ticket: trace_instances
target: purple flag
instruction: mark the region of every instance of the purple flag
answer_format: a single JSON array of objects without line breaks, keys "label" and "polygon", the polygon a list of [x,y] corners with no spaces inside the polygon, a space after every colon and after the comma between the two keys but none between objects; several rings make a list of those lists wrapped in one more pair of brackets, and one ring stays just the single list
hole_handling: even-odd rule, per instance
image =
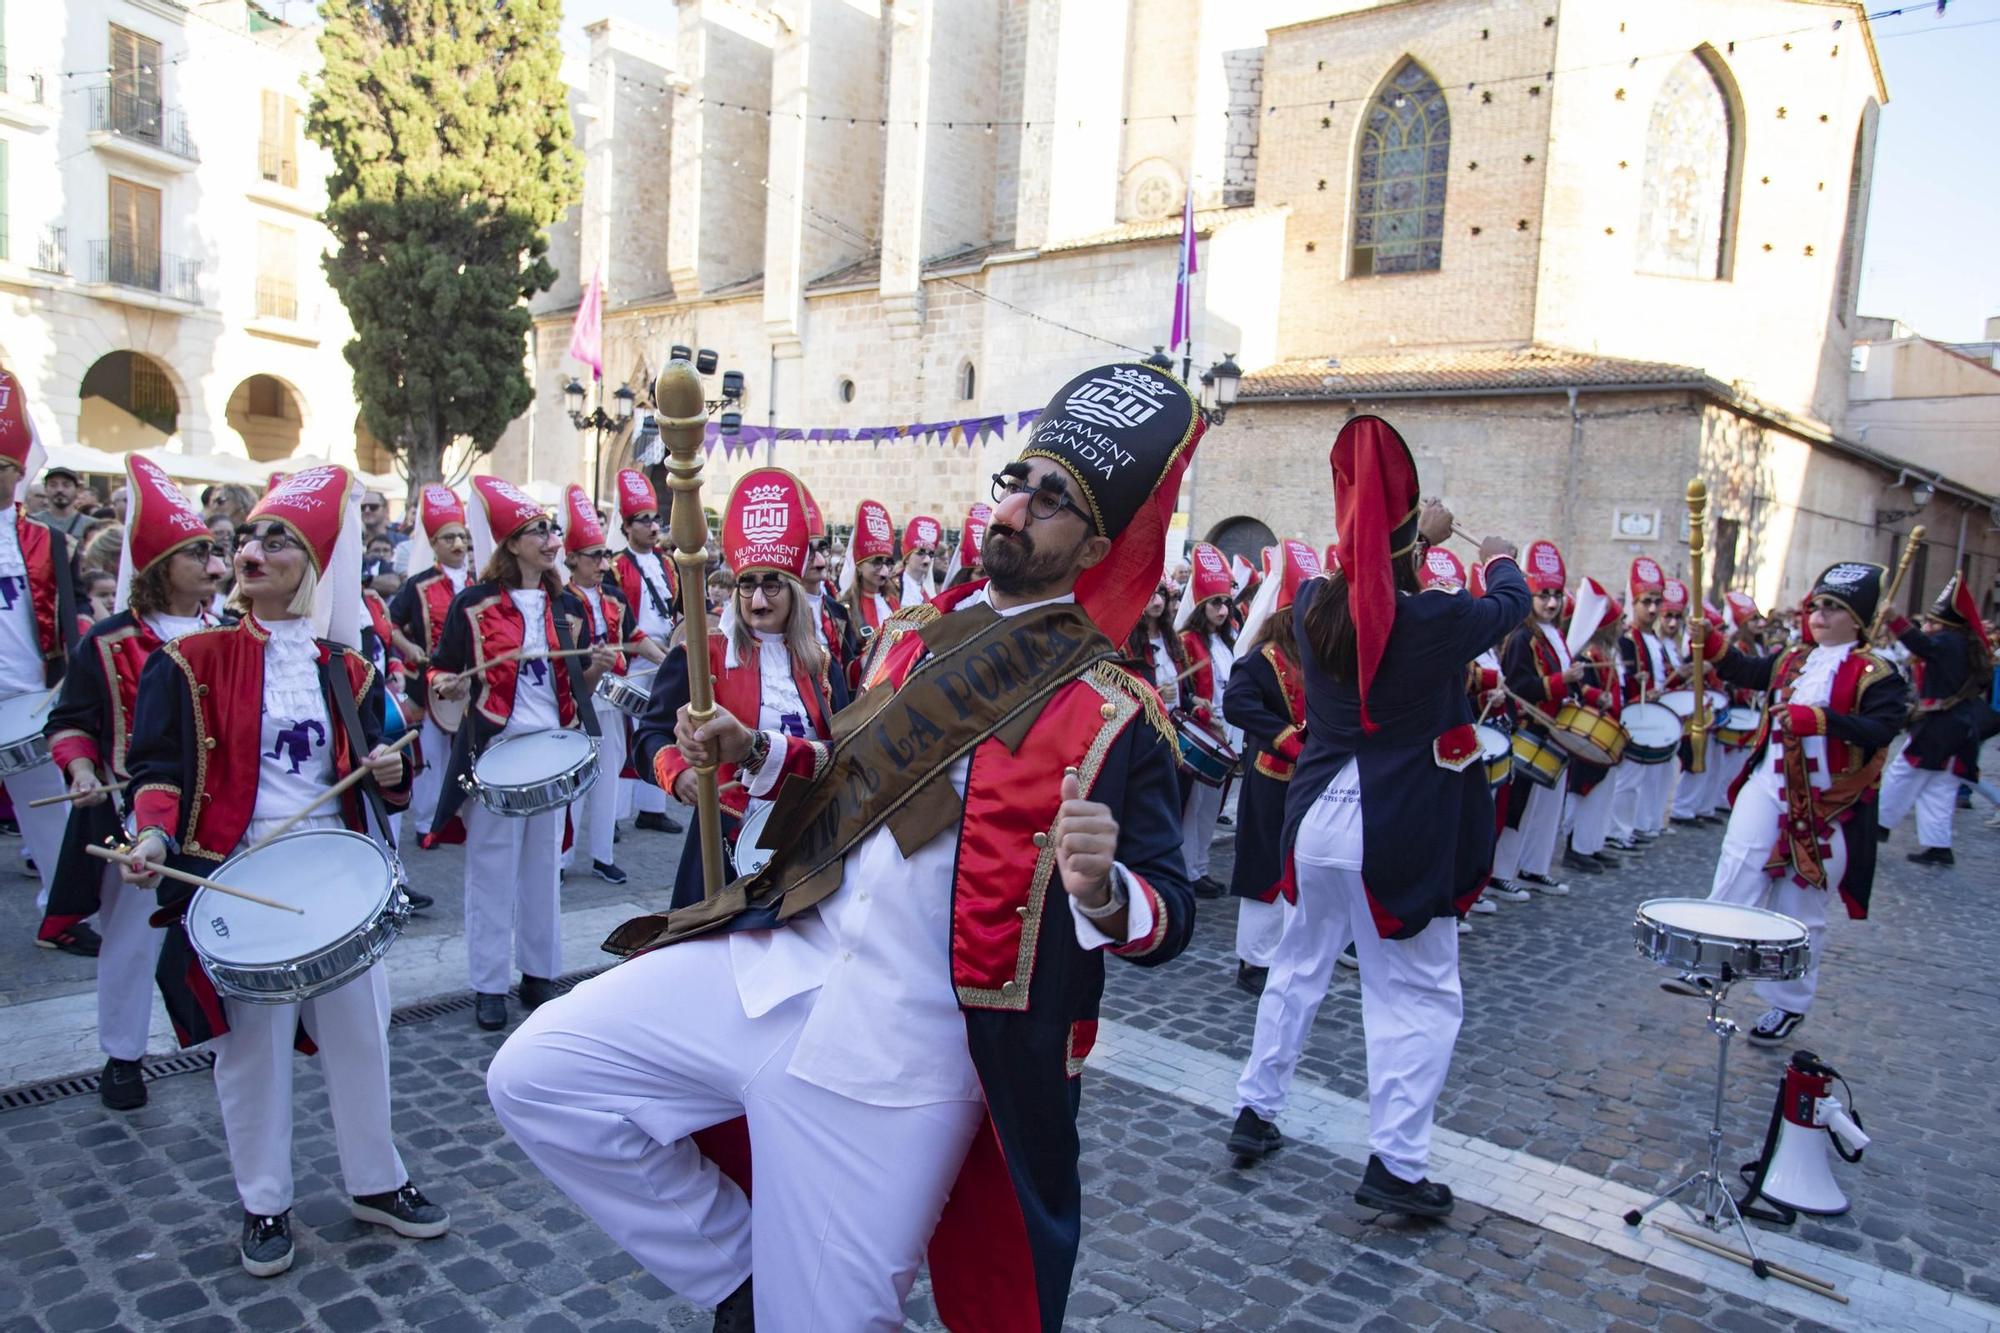
[{"label": "purple flag", "polygon": [[569,357],[591,368],[594,382],[603,379],[602,333],[602,290],[598,271],[594,270],[577,313],[567,351]]},{"label": "purple flag", "polygon": [[1170,347],[1178,349],[1184,341],[1191,338],[1192,322],[1190,282],[1198,267],[1191,185],[1184,202],[1178,271],[1171,328]]}]

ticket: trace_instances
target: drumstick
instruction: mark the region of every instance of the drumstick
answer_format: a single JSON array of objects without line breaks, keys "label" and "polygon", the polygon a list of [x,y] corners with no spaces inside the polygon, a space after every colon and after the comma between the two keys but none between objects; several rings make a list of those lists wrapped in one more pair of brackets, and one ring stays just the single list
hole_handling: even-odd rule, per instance
[{"label": "drumstick", "polygon": [[462,672],[450,673],[449,679],[468,680],[496,667],[522,659],[535,660],[587,656],[594,650],[591,646],[561,650],[539,651],[531,652],[525,649],[512,650],[477,666]]},{"label": "drumstick", "polygon": [[[223,894],[268,907],[300,915],[306,915],[302,908],[271,899],[200,876],[163,865],[150,865],[151,873],[173,880],[210,889]],[[121,849],[87,844],[84,849],[87,855],[114,862],[130,862],[131,848]]]},{"label": "drumstick", "polygon": [[27,803],[30,808],[39,808],[83,799],[96,794],[115,795],[118,788],[110,786],[101,786],[84,790],[69,791],[56,795],[34,799]]},{"label": "drumstick", "polygon": [[42,702],[35,707],[29,714],[31,718],[39,715],[48,709],[60,694],[60,686],[50,689]]},{"label": "drumstick", "polygon": [[[330,786],[308,804],[285,819],[277,828],[254,844],[249,850],[254,851],[262,849],[290,830],[320,807],[343,794],[368,775],[370,770],[365,762],[357,764],[353,771]],[[414,729],[410,729],[383,750],[382,757],[398,753],[414,741],[419,733]]]},{"label": "drumstick", "polygon": [[[1850,1303],[1849,1298],[1824,1280],[1766,1259],[1763,1264],[1771,1276],[1844,1304]],[[1754,1267],[1752,1260],[1731,1248],[1704,1236],[1665,1223],[1655,1222],[1656,1226],[1667,1235],[1717,1256],[1730,1259],[1746,1267]]]}]

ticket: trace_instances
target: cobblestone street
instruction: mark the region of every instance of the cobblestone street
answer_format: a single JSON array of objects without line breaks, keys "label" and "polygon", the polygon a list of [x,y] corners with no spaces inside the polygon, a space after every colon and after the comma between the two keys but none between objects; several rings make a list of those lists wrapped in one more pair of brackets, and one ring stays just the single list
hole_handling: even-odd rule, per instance
[{"label": "cobblestone street", "polygon": [[[1834,923],[1819,1004],[1791,1046],[1732,1052],[1727,1162],[1755,1156],[1785,1054],[1802,1045],[1843,1071],[1875,1142],[1860,1166],[1835,1166],[1854,1212],[1758,1235],[1792,1265],[1833,1278],[1853,1307],[1771,1283],[1647,1229],[1627,1233],[1603,1211],[1673,1183],[1702,1149],[1714,1050],[1695,1002],[1667,997],[1630,942],[1632,907],[1646,897],[1705,893],[1720,829],[1680,829],[1617,873],[1574,882],[1575,892],[1479,915],[1462,943],[1467,1017],[1441,1109],[1437,1175],[1460,1190],[1459,1209],[1445,1225],[1385,1225],[1355,1206],[1366,1098],[1355,976],[1339,972],[1303,1061],[1283,1151],[1252,1170],[1235,1170],[1224,1147],[1235,1070],[1247,1050],[1255,1002],[1233,986],[1234,902],[1203,903],[1194,946],[1166,969],[1113,968],[1102,1039],[1084,1083],[1086,1227],[1069,1315],[1075,1329],[1561,1328],[1762,1329],[1830,1327],[1986,1328],[2000,1311],[2000,1157],[1992,959],[2000,934],[1982,900],[2000,883],[2000,836],[1980,827],[1985,807],[1957,816],[1958,867],[1942,872],[1907,865],[1907,829],[1885,848],[1873,921]],[[108,1113],[85,1085],[8,1097],[0,1135],[0,1329],[518,1330],[706,1328],[709,1315],[670,1296],[548,1186],[497,1128],[483,1094],[483,1069],[505,1035],[478,1032],[450,979],[407,994],[391,1035],[398,1137],[415,1180],[453,1212],[453,1232],[429,1243],[401,1240],[348,1218],[317,1064],[298,1066],[296,1267],[271,1281],[246,1277],[236,1261],[237,1204],[206,1065],[154,1078],[145,1110]],[[88,983],[89,962],[12,947],[0,1028],[13,1041],[36,1008]],[[626,832],[619,850],[634,883],[615,889],[571,876],[566,904],[572,923],[624,902],[650,902],[680,839]],[[458,926],[456,853],[415,855],[414,878],[441,900],[414,936],[449,941]],[[1,919],[17,945],[28,931],[26,880]],[[913,1327],[937,1328],[921,1281],[908,1308]],[[1746,1027],[1762,1006],[1740,992],[1731,1007]],[[88,1060],[36,1079],[95,1070]],[[1228,876],[1226,838],[1212,873]]]}]

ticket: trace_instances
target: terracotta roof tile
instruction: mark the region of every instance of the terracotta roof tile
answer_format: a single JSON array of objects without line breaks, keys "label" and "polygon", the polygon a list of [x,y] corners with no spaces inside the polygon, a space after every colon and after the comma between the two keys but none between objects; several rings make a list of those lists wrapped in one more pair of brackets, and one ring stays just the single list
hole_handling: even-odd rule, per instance
[{"label": "terracotta roof tile", "polygon": [[1561,389],[1573,386],[1704,385],[1709,377],[1700,368],[1596,355],[1539,344],[1513,348],[1453,350],[1426,349],[1333,357],[1290,358],[1244,376],[1238,393],[1242,399],[1323,398],[1449,391]]}]

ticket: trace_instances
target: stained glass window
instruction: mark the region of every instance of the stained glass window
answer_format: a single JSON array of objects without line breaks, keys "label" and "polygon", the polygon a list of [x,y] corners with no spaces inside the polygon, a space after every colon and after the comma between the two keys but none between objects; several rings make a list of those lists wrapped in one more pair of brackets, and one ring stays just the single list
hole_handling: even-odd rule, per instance
[{"label": "stained glass window", "polygon": [[1654,104],[1649,121],[1638,240],[1638,267],[1646,273],[1707,279],[1725,278],[1733,199],[1731,195],[1732,138],[1736,129],[1729,96],[1700,52],[1683,56],[1669,73]]},{"label": "stained glass window", "polygon": [[1405,58],[1370,102],[1363,125],[1358,154],[1351,271],[1354,276],[1431,271],[1440,269],[1450,138],[1449,114],[1443,93],[1431,75],[1412,59]]}]

